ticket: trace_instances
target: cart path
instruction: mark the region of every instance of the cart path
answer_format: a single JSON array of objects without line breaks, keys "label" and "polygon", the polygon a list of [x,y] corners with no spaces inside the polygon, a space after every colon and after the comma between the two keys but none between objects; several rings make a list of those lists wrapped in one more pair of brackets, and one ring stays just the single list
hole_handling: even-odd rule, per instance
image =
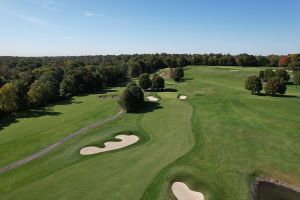
[{"label": "cart path", "polygon": [[125,111],[121,109],[118,113],[112,116],[100,121],[96,122],[78,130],[78,131],[75,132],[62,139],[51,145],[35,153],[23,159],[8,165],[4,167],[0,168],[0,174],[2,174],[16,168],[25,164],[46,154],[54,150],[58,147],[62,145],[68,141],[79,135],[84,133],[89,130],[105,124],[109,122],[113,121],[119,118],[124,112]]}]

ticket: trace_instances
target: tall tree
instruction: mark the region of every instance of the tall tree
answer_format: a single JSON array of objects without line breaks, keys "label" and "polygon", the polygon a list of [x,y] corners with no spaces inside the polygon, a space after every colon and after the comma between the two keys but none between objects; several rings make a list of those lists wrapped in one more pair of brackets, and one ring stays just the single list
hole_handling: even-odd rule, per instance
[{"label": "tall tree", "polygon": [[143,89],[147,89],[151,87],[151,81],[148,74],[146,73],[144,73],[140,75],[138,81],[139,86]]},{"label": "tall tree", "polygon": [[173,78],[176,82],[182,81],[184,76],[184,72],[182,68],[181,67],[177,67],[176,69],[175,67]]},{"label": "tall tree", "polygon": [[164,79],[160,76],[156,74],[155,73],[152,77],[151,82],[151,89],[154,90],[160,90],[164,88],[165,87],[165,83]]},{"label": "tall tree", "polygon": [[122,94],[118,102],[122,109],[123,109],[128,112],[133,112],[138,110],[143,105],[144,101],[144,94],[140,87],[139,87],[135,84],[129,84]]},{"label": "tall tree", "polygon": [[19,100],[16,89],[15,88],[12,83],[7,83],[1,87],[0,90],[0,111],[3,113],[9,113],[17,111],[19,107],[18,102],[19,104]]},{"label": "tall tree", "polygon": [[56,87],[55,84],[49,81],[45,82],[45,83],[39,80],[37,80],[32,83],[28,92],[27,91],[28,100],[29,98],[29,103],[34,106],[43,106],[53,101],[57,98],[57,92],[58,92]]}]

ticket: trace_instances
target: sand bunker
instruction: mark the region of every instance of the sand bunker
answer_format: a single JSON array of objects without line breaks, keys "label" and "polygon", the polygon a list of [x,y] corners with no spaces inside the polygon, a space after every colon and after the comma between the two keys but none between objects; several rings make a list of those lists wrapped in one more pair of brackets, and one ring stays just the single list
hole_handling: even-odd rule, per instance
[{"label": "sand bunker", "polygon": [[240,70],[231,69],[233,70],[228,70],[234,72],[236,72]]},{"label": "sand bunker", "polygon": [[187,185],[185,183],[181,182],[174,182],[172,185],[172,190],[175,196],[178,200],[204,200],[204,197],[202,193],[193,191],[189,189]]},{"label": "sand bunker", "polygon": [[187,96],[183,95],[181,95],[180,94],[179,99],[183,100],[187,99]]},{"label": "sand bunker", "polygon": [[157,102],[159,99],[152,96],[148,96],[147,99],[152,102]]},{"label": "sand bunker", "polygon": [[105,142],[104,145],[106,147],[101,148],[93,146],[86,147],[81,149],[80,152],[81,155],[91,155],[100,153],[114,150],[123,148],[131,145],[135,143],[139,140],[139,137],[138,137],[134,135],[119,135],[114,138],[122,140],[120,141],[115,141]]}]

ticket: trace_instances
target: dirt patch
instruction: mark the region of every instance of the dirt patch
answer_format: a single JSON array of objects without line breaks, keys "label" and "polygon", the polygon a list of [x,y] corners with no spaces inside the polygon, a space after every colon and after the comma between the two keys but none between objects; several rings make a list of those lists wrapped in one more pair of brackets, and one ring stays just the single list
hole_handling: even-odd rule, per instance
[{"label": "dirt patch", "polygon": [[139,140],[139,137],[138,137],[134,135],[118,135],[114,138],[121,140],[119,141],[113,141],[105,142],[103,148],[101,148],[93,146],[85,147],[80,150],[80,154],[83,155],[91,155],[106,152],[115,150],[123,148],[131,145],[135,143]]},{"label": "dirt patch", "polygon": [[204,200],[204,197],[202,193],[198,192],[196,192],[190,189],[185,183],[181,182],[174,182],[172,185],[172,191],[175,197],[179,200]]}]

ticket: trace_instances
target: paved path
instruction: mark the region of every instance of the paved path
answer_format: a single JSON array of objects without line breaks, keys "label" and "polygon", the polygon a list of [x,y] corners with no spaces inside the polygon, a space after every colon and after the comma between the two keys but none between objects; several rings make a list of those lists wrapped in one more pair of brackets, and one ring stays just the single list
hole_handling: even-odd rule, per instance
[{"label": "paved path", "polygon": [[58,147],[62,145],[68,141],[81,134],[89,130],[99,126],[104,125],[104,124],[115,120],[123,114],[125,112],[122,110],[121,109],[118,113],[113,116],[110,117],[100,121],[96,122],[85,127],[80,129],[55,143],[25,158],[14,163],[8,165],[2,168],[0,168],[0,174],[7,172],[11,170],[27,163],[48,153],[52,151]]}]

